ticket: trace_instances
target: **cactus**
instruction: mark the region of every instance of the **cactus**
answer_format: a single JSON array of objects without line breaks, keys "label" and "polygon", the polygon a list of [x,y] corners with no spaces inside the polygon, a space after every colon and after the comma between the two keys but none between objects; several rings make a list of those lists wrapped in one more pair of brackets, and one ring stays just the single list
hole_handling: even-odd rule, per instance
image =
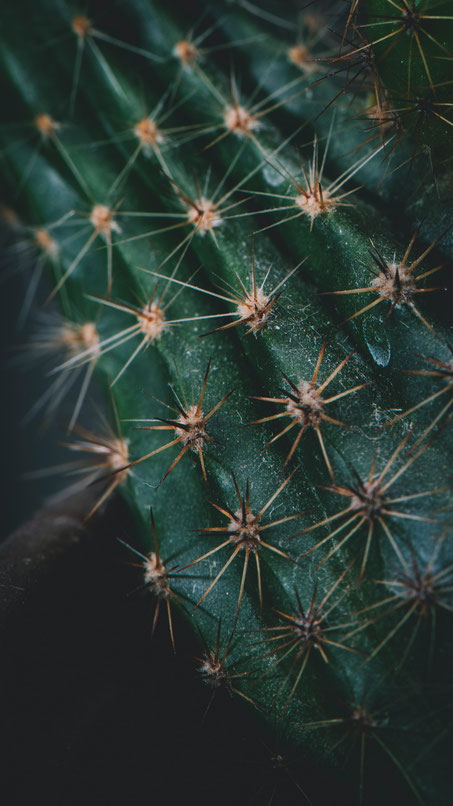
[{"label": "cactus", "polygon": [[[141,582],[155,600],[151,630],[166,617],[172,648],[179,650],[172,614],[178,607],[202,639],[200,677],[214,689],[223,687],[257,715],[306,766],[314,765],[345,785],[345,775],[354,778],[348,803],[376,804],[389,799],[389,784],[399,803],[448,803],[448,663],[451,658],[451,565],[449,539],[449,467],[452,354],[449,338],[448,262],[452,253],[450,141],[453,124],[448,73],[453,43],[453,18],[443,3],[381,0],[315,3],[300,8],[238,2],[191,4],[189,20],[183,4],[146,0],[112,4],[107,16],[95,1],[87,17],[69,0],[27,3],[27,39],[21,9],[11,11],[1,55],[8,119],[0,128],[6,223],[37,257],[26,309],[45,265],[52,285],[40,298],[42,322],[31,349],[53,361],[48,392],[31,410],[52,418],[71,384],[77,390],[67,411],[66,448],[78,459],[71,466],[85,484],[98,484],[100,493],[87,518],[96,518],[115,489],[127,499],[136,520],[136,533],[124,539],[124,561],[137,560]],[[92,376],[96,376],[116,414],[114,425],[85,420]],[[310,781],[299,802],[318,803],[316,781]]]}]

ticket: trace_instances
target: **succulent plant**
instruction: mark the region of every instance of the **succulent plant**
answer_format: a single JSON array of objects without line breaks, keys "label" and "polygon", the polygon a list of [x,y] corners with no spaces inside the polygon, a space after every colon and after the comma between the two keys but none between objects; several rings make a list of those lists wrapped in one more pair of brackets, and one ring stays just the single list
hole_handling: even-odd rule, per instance
[{"label": "succulent plant", "polygon": [[[32,408],[51,420],[70,387],[77,390],[67,411],[66,447],[77,460],[68,467],[82,484],[98,484],[99,496],[86,518],[95,518],[117,488],[131,505],[137,531],[123,539],[125,563],[135,557],[143,585],[155,602],[149,621],[167,618],[171,645],[179,649],[171,613],[178,607],[203,640],[200,675],[214,690],[223,687],[277,731],[293,754],[342,783],[353,777],[351,803],[449,803],[448,777],[452,586],[449,509],[453,352],[449,345],[451,253],[451,95],[449,73],[453,44],[453,18],[444,2],[379,0],[282,4],[238,2],[192,3],[138,0],[106,6],[94,0],[87,15],[69,0],[27,3],[27,39],[21,6],[10,10],[0,56],[6,79],[1,133],[5,223],[36,257],[23,315],[34,305],[43,307],[31,354],[53,361],[47,393]],[[85,419],[93,374],[116,412],[113,424]],[[299,802],[318,803],[316,782],[308,781]],[[40,297],[37,287],[44,264],[53,285]]]}]

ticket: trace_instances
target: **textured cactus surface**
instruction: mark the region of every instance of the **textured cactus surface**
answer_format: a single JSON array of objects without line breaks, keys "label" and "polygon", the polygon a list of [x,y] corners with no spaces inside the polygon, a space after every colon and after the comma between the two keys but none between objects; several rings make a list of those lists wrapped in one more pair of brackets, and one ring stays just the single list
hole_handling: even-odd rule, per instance
[{"label": "textured cactus surface", "polygon": [[[120,489],[136,515],[137,533],[124,538],[125,561],[137,562],[150,599],[150,623],[167,619],[171,644],[179,650],[171,614],[179,608],[202,639],[200,673],[213,689],[224,687],[279,735],[294,756],[350,786],[352,803],[449,804],[449,757],[451,753],[451,424],[453,355],[450,343],[453,176],[451,172],[453,15],[449,2],[372,0],[301,3],[93,1],[87,12],[68,0],[42,0],[9,8],[0,57],[5,80],[0,131],[5,221],[14,239],[34,256],[21,316],[41,309],[31,355],[50,368],[48,392],[32,406],[31,427],[63,410],[68,428],[64,438],[78,484],[99,484],[99,499],[87,517],[97,517],[109,495]],[[92,375],[104,388],[113,420],[88,417]],[[321,803],[313,780],[298,795],[300,802]],[[44,265],[52,282],[46,292],[37,283]]]}]

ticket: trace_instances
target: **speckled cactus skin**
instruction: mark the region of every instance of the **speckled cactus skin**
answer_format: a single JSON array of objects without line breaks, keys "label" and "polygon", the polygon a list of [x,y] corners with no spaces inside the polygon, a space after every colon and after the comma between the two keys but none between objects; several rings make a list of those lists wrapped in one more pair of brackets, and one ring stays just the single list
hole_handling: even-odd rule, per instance
[{"label": "speckled cactus skin", "polygon": [[[451,310],[451,88],[448,81],[453,45],[453,19],[446,3],[373,0],[308,5],[228,2],[186,5],[145,0],[91,5],[87,13],[68,0],[27,3],[27,37],[20,7],[11,11],[0,57],[6,79],[0,132],[5,217],[16,238],[30,243],[52,279],[50,299],[35,298],[52,322],[30,348],[55,360],[46,416],[53,416],[65,382],[75,377],[75,403],[66,405],[68,448],[86,463],[86,481],[99,483],[99,500],[87,517],[97,517],[109,495],[118,488],[130,503],[138,530],[125,541],[125,560],[135,554],[154,605],[149,619],[168,619],[170,642],[179,648],[171,613],[178,607],[204,640],[201,676],[215,688],[224,685],[278,733],[296,755],[342,780],[353,778],[353,802],[370,806],[384,802],[449,804],[451,625],[451,391],[452,387]],[[110,436],[100,424],[84,427],[92,373],[113,403],[118,419]],[[318,803],[315,785],[300,802]]]}]

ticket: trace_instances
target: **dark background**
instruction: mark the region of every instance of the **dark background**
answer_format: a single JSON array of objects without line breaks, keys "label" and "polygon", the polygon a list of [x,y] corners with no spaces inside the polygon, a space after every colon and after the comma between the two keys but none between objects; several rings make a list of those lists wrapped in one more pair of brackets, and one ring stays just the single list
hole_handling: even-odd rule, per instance
[{"label": "dark background", "polygon": [[[301,768],[262,725],[260,719],[224,690],[212,691],[197,674],[195,656],[200,656],[200,648],[178,615],[174,612],[177,655],[173,655],[164,613],[152,640],[153,599],[149,594],[128,596],[141,580],[115,535],[129,533],[128,514],[119,498],[111,503],[103,517],[86,529],[80,523],[80,510],[86,508],[85,496],[46,511],[4,543],[0,550],[2,660],[0,666],[0,743],[2,803],[8,806],[42,802],[67,806],[159,802],[174,804],[186,801],[201,804],[307,804],[301,789],[312,794],[314,804],[328,804],[335,791],[335,804],[351,804],[351,794],[343,783],[343,791],[313,766]],[[284,751],[284,761],[272,759]]]}]

